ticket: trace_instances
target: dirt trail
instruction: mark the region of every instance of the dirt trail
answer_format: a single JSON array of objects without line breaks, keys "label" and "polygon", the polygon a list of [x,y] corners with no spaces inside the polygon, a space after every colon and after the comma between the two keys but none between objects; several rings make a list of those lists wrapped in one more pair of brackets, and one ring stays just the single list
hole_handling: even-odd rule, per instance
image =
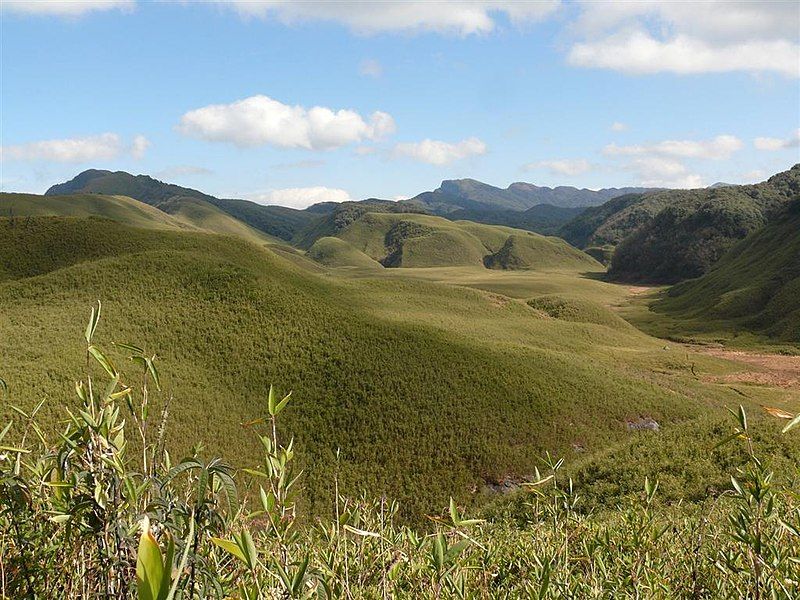
[{"label": "dirt trail", "polygon": [[758,353],[738,350],[731,350],[715,347],[703,347],[691,346],[694,351],[720,358],[759,367],[757,370],[745,370],[716,379],[728,382],[752,383],[787,388],[800,389],[800,356],[794,356]]}]

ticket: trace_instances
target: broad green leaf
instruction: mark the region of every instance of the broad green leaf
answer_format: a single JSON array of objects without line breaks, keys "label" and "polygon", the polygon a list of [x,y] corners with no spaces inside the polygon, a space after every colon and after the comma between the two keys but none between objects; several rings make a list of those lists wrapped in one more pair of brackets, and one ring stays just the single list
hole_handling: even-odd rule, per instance
[{"label": "broad green leaf", "polygon": [[280,413],[286,405],[290,399],[291,397],[292,392],[291,391],[276,405],[274,414],[276,415]]},{"label": "broad green leaf", "polygon": [[111,377],[116,377],[117,372],[113,365],[110,361],[99,349],[92,345],[93,346],[89,346],[88,351],[95,359],[104,369]]},{"label": "broad green leaf", "polygon": [[236,542],[220,538],[211,537],[212,544],[213,543],[241,561],[246,565],[248,565],[247,558]]},{"label": "broad green leaf", "polygon": [[138,596],[139,600],[161,600],[160,593],[165,575],[162,554],[158,545],[150,530],[149,519],[145,516],[141,524],[141,535],[137,555],[136,571]]}]

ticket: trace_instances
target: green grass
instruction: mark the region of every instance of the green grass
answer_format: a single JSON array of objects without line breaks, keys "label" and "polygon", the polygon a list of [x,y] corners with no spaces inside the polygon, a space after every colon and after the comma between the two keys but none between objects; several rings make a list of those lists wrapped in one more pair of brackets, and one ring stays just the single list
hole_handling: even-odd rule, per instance
[{"label": "green grass", "polygon": [[279,239],[252,227],[224,212],[213,204],[201,199],[186,197],[174,197],[158,206],[159,210],[166,212],[182,222],[186,223],[199,230],[217,234],[233,236],[258,244],[280,242]]},{"label": "green grass", "polygon": [[[625,294],[618,287],[574,272],[495,272],[480,267],[455,269],[385,269],[368,276],[356,269],[342,277],[306,268],[303,256],[264,248],[233,238],[194,233],[134,229],[110,221],[32,218],[24,228],[0,222],[0,257],[5,279],[0,285],[0,357],[13,402],[29,406],[45,398],[47,415],[53,420],[81,371],[81,332],[73,325],[84,321],[87,307],[101,298],[105,317],[97,338],[104,344],[134,340],[158,355],[164,374],[164,395],[153,399],[155,406],[174,393],[168,439],[176,457],[202,439],[209,455],[221,455],[237,465],[246,465],[257,449],[240,424],[260,415],[270,382],[295,391],[294,407],[284,424],[303,449],[304,483],[303,500],[313,513],[329,508],[336,449],[342,448],[341,484],[344,491],[383,493],[402,501],[406,517],[416,517],[443,504],[450,494],[470,503],[486,479],[530,475],[544,450],[567,455],[576,439],[590,452],[630,442],[624,419],[647,413],[669,429],[738,403],[741,397],[727,387],[702,384],[693,377],[680,353],[662,350],[663,343],[629,328],[545,317],[522,300],[573,288],[573,296],[607,306]],[[701,373],[719,373],[731,368],[726,362],[698,356],[695,367]],[[772,402],[771,392],[765,391],[758,401]]]},{"label": "green grass", "polygon": [[795,202],[780,217],[736,245],[703,277],[685,282],[663,291],[630,315],[641,326],[662,337],[721,342],[742,347],[760,347],[768,344],[800,352],[800,203]]},{"label": "green grass", "polygon": [[501,269],[590,269],[600,266],[595,260],[559,239],[507,227],[475,223],[468,221],[449,221],[441,217],[409,213],[367,212],[337,223],[333,214],[326,225],[319,225],[313,235],[335,236],[347,242],[353,247],[386,266],[409,268],[453,266],[484,266]]},{"label": "green grass", "polygon": [[323,265],[330,267],[348,267],[365,268],[369,270],[383,268],[378,262],[353,247],[345,241],[334,237],[323,237],[316,240],[307,253],[309,257]]},{"label": "green grass", "polygon": [[16,217],[19,221],[28,216],[100,217],[110,219],[134,227],[153,229],[186,229],[187,225],[177,219],[154,207],[125,196],[90,194],[78,194],[66,196],[43,196],[31,194],[11,193],[0,193],[0,217]]}]

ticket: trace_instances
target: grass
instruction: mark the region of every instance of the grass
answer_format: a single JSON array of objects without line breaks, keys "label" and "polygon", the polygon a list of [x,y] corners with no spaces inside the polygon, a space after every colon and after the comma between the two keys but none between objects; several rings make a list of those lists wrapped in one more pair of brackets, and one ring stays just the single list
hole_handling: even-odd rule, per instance
[{"label": "grass", "polygon": [[[404,518],[417,519],[453,495],[466,504],[483,500],[476,493],[487,480],[530,476],[544,450],[569,456],[577,440],[589,453],[631,443],[623,421],[645,414],[658,420],[664,428],[679,428],[742,400],[728,387],[701,383],[693,376],[681,352],[662,350],[663,343],[629,328],[551,318],[525,304],[526,299],[572,290],[570,296],[605,307],[624,296],[624,289],[572,271],[536,272],[489,271],[481,267],[380,270],[369,276],[357,269],[335,275],[306,268],[303,257],[284,251],[280,253],[233,238],[195,233],[133,229],[109,221],[35,218],[22,229],[0,221],[0,250],[5,279],[0,285],[0,356],[13,401],[28,407],[45,398],[44,416],[54,425],[64,396],[82,370],[75,324],[95,300],[103,298],[107,317],[97,334],[103,342],[136,340],[158,355],[164,371],[164,394],[153,399],[155,407],[173,394],[168,440],[176,456],[186,455],[199,439],[205,442],[204,454],[218,455],[238,465],[246,465],[257,449],[240,425],[258,415],[270,382],[295,391],[297,399],[283,426],[296,435],[305,471],[302,502],[311,514],[328,511],[337,449],[342,449],[339,477],[342,490],[354,494],[364,489],[401,500]],[[693,367],[701,374],[727,372],[729,362],[698,356]],[[756,401],[768,403],[784,395],[767,389]]]},{"label": "grass", "polygon": [[409,268],[433,267],[482,266],[501,269],[590,269],[600,266],[595,260],[559,239],[501,226],[480,224],[467,221],[449,221],[441,217],[409,213],[365,212],[336,225],[336,215],[329,216],[328,223],[318,224],[314,232],[302,242],[308,244],[315,235],[335,236],[347,242],[354,248],[386,266]]},{"label": "grass", "polygon": [[307,253],[308,257],[327,267],[347,267],[364,268],[369,270],[380,269],[382,265],[365,254],[356,249],[345,241],[334,237],[323,237],[316,240]]},{"label": "grass", "polygon": [[795,202],[781,216],[732,248],[709,273],[700,278],[682,283],[651,297],[630,315],[639,325],[659,336],[698,341],[722,342],[739,347],[771,347],[797,352],[800,344],[800,236],[800,204]]}]

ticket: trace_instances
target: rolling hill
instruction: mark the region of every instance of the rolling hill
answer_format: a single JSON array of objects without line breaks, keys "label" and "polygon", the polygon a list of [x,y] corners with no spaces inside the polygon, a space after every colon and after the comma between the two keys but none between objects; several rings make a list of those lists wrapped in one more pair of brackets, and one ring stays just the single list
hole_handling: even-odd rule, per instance
[{"label": "rolling hill", "polygon": [[335,237],[345,241],[354,249],[387,267],[420,267],[471,266],[504,269],[593,269],[599,266],[595,260],[557,238],[549,238],[531,232],[467,221],[451,221],[437,216],[396,212],[404,206],[391,203],[370,205],[360,203],[341,206],[328,215],[298,243],[309,248],[321,237]]},{"label": "rolling hill", "polygon": [[[221,211],[242,222],[247,226],[275,238],[289,241],[299,230],[308,225],[318,217],[315,213],[298,210],[280,206],[267,206],[245,200],[217,198],[196,190],[162,182],[146,175],[134,175],[121,171],[114,172],[94,169],[82,172],[70,181],[52,186],[46,191],[45,196],[55,196],[73,194],[98,194],[127,196],[158,208],[170,206],[174,213],[180,211],[174,207],[176,199],[193,199],[205,202],[216,207]],[[197,214],[196,202],[194,207],[186,210]],[[239,227],[228,222],[226,228]],[[203,211],[210,212],[207,206]]]},{"label": "rolling hill", "polygon": [[800,199],[792,203],[768,224],[735,245],[702,277],[679,284],[669,289],[665,297],[653,305],[652,309],[671,318],[672,326],[666,332],[671,335],[690,335],[715,333],[723,338],[743,332],[750,332],[781,342],[800,343]]},{"label": "rolling hill", "polygon": [[[44,415],[61,415],[61,405],[72,401],[74,381],[83,373],[82,332],[88,308],[99,298],[104,301],[102,324],[96,338],[120,366],[128,363],[111,341],[134,342],[159,355],[163,392],[151,397],[154,415],[173,394],[167,437],[174,457],[185,455],[198,439],[207,443],[202,455],[219,455],[242,467],[259,454],[251,436],[243,435],[241,423],[262,415],[268,384],[294,390],[293,406],[281,424],[295,436],[305,471],[302,498],[311,511],[324,512],[330,505],[337,448],[342,449],[339,477],[343,493],[385,493],[401,501],[407,517],[416,518],[445,503],[450,495],[470,503],[486,482],[531,474],[541,452],[567,453],[576,440],[589,452],[628,440],[624,422],[645,413],[669,428],[712,411],[733,393],[721,388],[706,388],[685,373],[679,358],[661,350],[661,343],[617,322],[603,305],[617,289],[608,284],[561,273],[515,287],[527,298],[544,295],[534,289],[547,289],[547,297],[533,307],[512,297],[403,275],[404,269],[379,269],[375,278],[340,278],[304,268],[302,263],[241,239],[183,231],[134,228],[101,218],[33,217],[0,221],[0,356],[13,403],[29,407],[45,397]],[[385,250],[385,233],[402,222],[435,229],[434,240],[441,235],[470,237],[501,247],[509,235],[500,228],[450,222],[430,217],[369,213],[361,243]],[[471,267],[463,273],[488,276],[500,286],[507,273]],[[669,388],[651,384],[652,369],[674,374]],[[591,295],[571,298],[576,289],[592,290]],[[552,287],[561,279],[566,282],[559,294]],[[712,361],[699,362],[709,369],[719,368]],[[434,268],[408,271],[438,273]]]},{"label": "rolling hill", "polygon": [[800,163],[788,171],[775,175],[762,183],[753,185],[717,187],[711,189],[662,192],[643,197],[641,203],[650,206],[660,202],[666,205],[621,241],[614,252],[608,273],[617,279],[669,283],[703,275],[737,241],[756,231],[772,220],[790,201],[800,198]]}]

